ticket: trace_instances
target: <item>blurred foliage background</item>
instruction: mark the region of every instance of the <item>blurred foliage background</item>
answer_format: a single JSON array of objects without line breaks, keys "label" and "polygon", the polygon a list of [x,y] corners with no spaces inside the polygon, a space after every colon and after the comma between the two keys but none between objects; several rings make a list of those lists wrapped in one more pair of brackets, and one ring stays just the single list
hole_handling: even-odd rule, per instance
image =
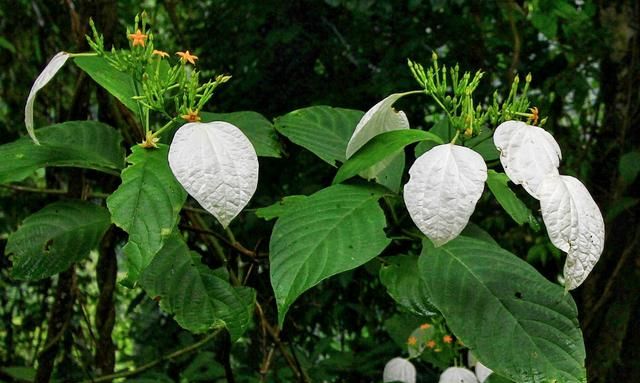
[{"label": "blurred foliage background", "polygon": [[[578,303],[587,350],[590,382],[632,382],[640,375],[640,271],[637,173],[640,169],[640,75],[638,27],[640,6],[636,1],[550,0],[515,1],[399,0],[197,0],[117,1],[99,0],[0,0],[0,144],[24,135],[23,109],[30,87],[45,63],[59,50],[88,51],[84,37],[91,16],[109,44],[126,45],[125,28],[142,8],[149,14],[159,48],[169,52],[188,49],[198,55],[202,74],[229,73],[234,77],[211,102],[210,112],[254,110],[272,119],[296,108],[321,104],[365,110],[390,93],[417,88],[406,66],[407,58],[427,64],[435,50],[443,63],[486,72],[479,92],[489,99],[495,90],[506,92],[516,73],[533,75],[531,98],[563,150],[563,173],[578,176],[590,190],[606,217],[607,241],[601,260],[586,283],[572,293]],[[198,338],[182,330],[139,290],[130,290],[117,283],[116,259],[103,254],[118,254],[124,233],[113,230],[108,244],[72,273],[34,283],[20,283],[9,278],[10,261],[2,255],[0,264],[0,381],[31,380],[36,357],[51,346],[44,337],[54,317],[66,325],[55,358],[54,378],[61,381],[109,381],[95,377],[161,360],[128,381],[225,381],[225,369],[232,369],[237,382],[297,380],[287,362],[303,366],[313,381],[379,382],[384,362],[402,353],[393,329],[415,325],[415,319],[399,315],[371,265],[331,278],[304,295],[292,310],[276,345],[257,321],[249,335],[232,346],[219,338],[191,353],[167,359],[171,352],[194,343]],[[40,94],[36,111],[36,127],[71,119],[100,119],[114,125],[127,123],[117,106],[71,63]],[[261,159],[260,186],[249,208],[266,206],[289,194],[308,194],[329,183],[335,170],[314,160],[311,154],[285,142],[286,159]],[[552,280],[560,273],[564,257],[553,249],[545,235],[515,226],[497,206],[485,200],[471,219],[489,231],[504,247],[524,257]],[[58,197],[9,187],[0,189],[0,248],[26,215]],[[248,212],[232,226],[240,242],[259,250],[266,250],[271,226]],[[438,112],[432,102],[423,96],[398,103],[415,127],[429,128]],[[276,322],[267,262],[260,261],[248,284],[257,289],[266,316]],[[87,172],[56,169],[43,177],[70,180]],[[420,382],[437,381],[438,371],[424,362]],[[111,192],[118,183],[94,177],[96,188]],[[67,299],[67,311],[51,314],[53,302]],[[265,353],[274,352],[266,374],[260,375]],[[204,239],[195,238],[191,248],[208,246]],[[59,295],[65,283],[72,296]]]}]

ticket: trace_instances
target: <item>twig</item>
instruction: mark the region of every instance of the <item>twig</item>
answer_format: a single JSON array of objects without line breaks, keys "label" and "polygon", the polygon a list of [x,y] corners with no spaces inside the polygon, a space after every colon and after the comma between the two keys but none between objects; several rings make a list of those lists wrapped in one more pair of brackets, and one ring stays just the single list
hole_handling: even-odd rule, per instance
[{"label": "twig", "polygon": [[[15,191],[26,192],[47,194],[58,195],[65,195],[69,193],[69,191],[65,189],[57,189],[37,188],[19,185],[8,184],[4,184],[0,186],[0,187]],[[98,192],[91,192],[86,195],[87,198],[107,198],[110,194]]]},{"label": "twig", "polygon": [[169,354],[165,355],[160,358],[141,366],[133,370],[122,371],[113,374],[97,377],[92,380],[85,380],[80,383],[102,382],[119,378],[128,377],[139,374],[167,360],[170,360],[191,352],[196,350],[204,345],[217,336],[222,329],[219,329],[201,340],[193,344]]},{"label": "twig", "polygon": [[507,74],[508,78],[510,84],[512,81],[519,62],[521,49],[521,40],[515,20],[513,13],[517,8],[517,4],[513,0],[509,0],[507,7],[507,13],[511,30],[513,37],[513,51],[512,60]]}]

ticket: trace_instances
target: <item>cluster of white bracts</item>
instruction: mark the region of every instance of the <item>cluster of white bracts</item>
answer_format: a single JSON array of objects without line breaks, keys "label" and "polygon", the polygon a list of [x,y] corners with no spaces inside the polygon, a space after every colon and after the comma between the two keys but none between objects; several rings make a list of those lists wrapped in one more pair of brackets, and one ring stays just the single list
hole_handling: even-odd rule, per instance
[{"label": "cluster of white bracts", "polygon": [[[225,228],[231,221],[247,204],[256,190],[258,177],[258,162],[255,150],[250,142],[240,129],[226,122],[212,122],[210,123],[189,123],[182,126],[175,134],[169,153],[169,164],[175,176],[189,194],[195,198],[204,208],[215,216]],[[39,144],[34,132],[33,113],[34,102],[37,92],[49,82],[64,64],[70,56],[67,52],[60,52],[55,55],[35,81],[29,94],[25,108],[25,123],[28,133],[35,143]]]},{"label": "cluster of white bracts", "polygon": [[[474,360],[475,372],[462,367],[449,367],[442,373],[439,379],[439,383],[484,383],[490,374],[492,374],[492,370],[486,367],[479,362]],[[383,373],[383,383],[391,382],[416,383],[416,370],[412,363],[408,360],[400,357],[392,358],[385,366]]]},{"label": "cluster of white bracts", "polygon": [[560,175],[558,170],[561,152],[556,140],[545,130],[516,121],[508,121],[501,124],[494,133],[494,142],[501,154],[500,159],[506,174],[516,184],[521,184],[529,194],[540,201],[542,214],[551,242],[561,250],[568,254],[564,268],[565,285],[567,289],[574,289],[583,282],[598,260],[604,248],[604,221],[601,213],[586,187],[575,177]]},{"label": "cluster of white bracts", "polygon": [[187,123],[178,129],[171,144],[168,158],[170,167],[175,176],[189,194],[199,202],[201,206],[215,216],[225,229],[247,204],[255,192],[258,180],[258,160],[254,147],[240,129],[230,123],[217,121],[208,123]]}]

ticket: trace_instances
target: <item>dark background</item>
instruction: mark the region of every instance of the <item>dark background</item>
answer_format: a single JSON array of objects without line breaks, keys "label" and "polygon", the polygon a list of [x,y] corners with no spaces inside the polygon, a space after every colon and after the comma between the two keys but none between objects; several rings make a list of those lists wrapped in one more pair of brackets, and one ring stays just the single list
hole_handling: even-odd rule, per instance
[{"label": "dark background", "polygon": [[[533,74],[531,101],[548,120],[545,127],[556,137],[563,151],[562,172],[582,179],[605,215],[607,241],[602,258],[586,282],[571,294],[578,303],[586,347],[590,382],[632,382],[640,377],[640,271],[637,178],[622,177],[638,167],[637,161],[619,161],[623,155],[640,150],[640,73],[638,33],[639,5],[636,1],[521,1],[371,0],[280,1],[268,0],[226,1],[219,0],[181,1],[0,0],[0,144],[24,135],[23,106],[32,83],[47,61],[58,51],[80,52],[89,50],[84,39],[90,16],[105,35],[106,45],[126,45],[125,28],[142,8],[149,14],[156,37],[156,47],[171,52],[188,49],[199,56],[202,74],[229,73],[234,77],[213,99],[209,111],[256,110],[271,119],[301,107],[323,104],[365,110],[390,93],[418,88],[406,66],[407,58],[427,64],[435,50],[443,63],[487,72],[478,93],[488,99],[495,89],[505,93],[515,73]],[[355,270],[327,282],[303,297],[312,306],[291,310],[292,323],[282,337],[311,368],[318,380],[376,381],[386,360],[401,353],[380,325],[394,306],[381,285],[364,270]],[[73,382],[125,367],[138,366],[193,341],[193,336],[181,330],[146,297],[117,285],[115,302],[95,311],[102,290],[95,281],[114,273],[114,264],[81,267],[73,281],[78,291],[76,303],[70,302],[70,321],[57,362],[56,375]],[[32,366],[35,350],[41,349],[57,279],[18,284],[8,277],[9,260],[1,257],[0,270],[0,366]],[[39,126],[70,119],[101,118],[115,125],[125,123],[103,107],[111,101],[84,75],[69,63],[38,96],[36,116]],[[331,169],[312,162],[312,155],[287,144],[288,159],[261,161],[261,185],[252,207],[267,205],[288,194],[306,193],[331,179]],[[560,270],[564,259],[537,234],[514,226],[495,204],[483,203],[473,217],[507,248],[526,258],[550,278]],[[19,222],[51,197],[0,188],[0,249]],[[239,382],[257,374],[261,357],[255,334],[233,347],[233,364]],[[214,344],[187,358],[165,363],[149,371],[152,381],[178,380],[196,359],[220,359],[220,348]],[[422,96],[398,103],[415,127],[428,128],[435,109],[431,101]],[[313,352],[325,338],[347,345],[345,352],[330,354]],[[91,321],[97,324],[93,330],[112,332],[113,344],[92,344]],[[250,244],[268,235],[268,226],[255,224],[254,231],[241,233]],[[255,281],[260,295],[270,288],[267,279]],[[287,368],[283,360],[275,359],[274,370]],[[365,340],[360,335],[365,331],[381,338]],[[275,372],[273,381],[289,379]],[[114,329],[102,322],[115,320]]]}]

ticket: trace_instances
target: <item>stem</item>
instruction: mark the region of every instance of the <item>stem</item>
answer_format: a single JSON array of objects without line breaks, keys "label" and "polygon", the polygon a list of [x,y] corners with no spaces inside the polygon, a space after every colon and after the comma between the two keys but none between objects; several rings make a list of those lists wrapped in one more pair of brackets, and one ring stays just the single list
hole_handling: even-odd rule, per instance
[{"label": "stem", "polygon": [[456,141],[459,136],[460,132],[461,131],[457,130],[456,133],[451,142],[451,144],[455,144]]},{"label": "stem", "polygon": [[158,136],[164,131],[173,125],[173,123],[177,121],[179,117],[175,117],[172,119],[159,129],[157,131],[153,133],[153,137],[157,137]]},{"label": "stem", "polygon": [[92,52],[85,52],[83,53],[68,53],[69,57],[73,58],[76,57],[91,57],[98,56],[98,53]]},{"label": "stem", "polygon": [[133,376],[143,372],[167,360],[173,359],[196,350],[204,345],[217,336],[222,329],[218,329],[201,340],[193,344],[169,354],[165,355],[160,358],[139,367],[138,369],[123,371],[116,373],[102,376],[89,380],[82,381],[81,383],[91,383],[108,381],[113,379]]}]

